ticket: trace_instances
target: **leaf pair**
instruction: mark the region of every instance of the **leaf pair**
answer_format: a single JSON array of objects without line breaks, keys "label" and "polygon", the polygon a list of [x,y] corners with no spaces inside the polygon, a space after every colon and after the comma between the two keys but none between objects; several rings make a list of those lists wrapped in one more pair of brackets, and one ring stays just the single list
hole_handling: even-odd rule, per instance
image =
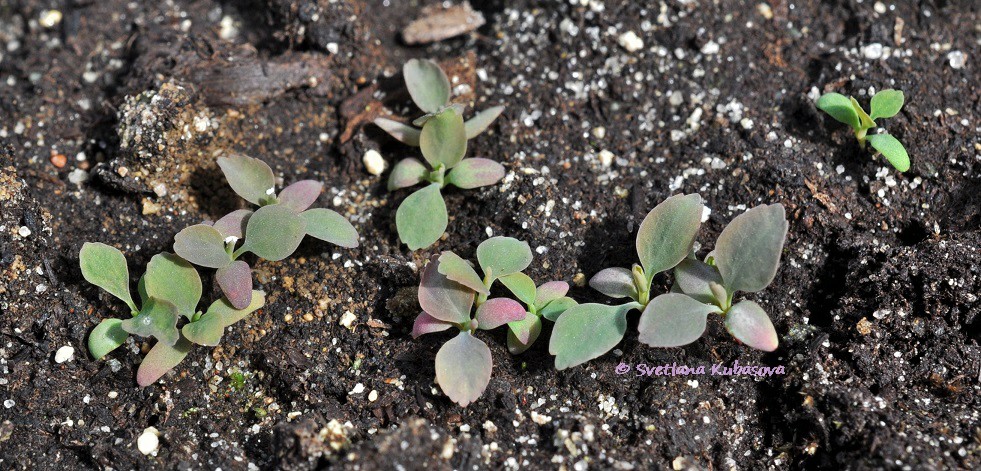
[{"label": "leaf pair", "polygon": [[[424,270],[419,288],[418,299],[423,311],[415,320],[412,334],[414,338],[424,334],[443,331],[455,326],[460,330],[459,334],[441,347],[435,358],[436,379],[445,394],[452,400],[463,407],[479,398],[489,382],[493,365],[490,350],[484,342],[473,336],[475,329],[490,330],[505,324],[523,319],[526,313],[521,304],[506,298],[496,298],[485,301],[477,309],[475,315],[471,318],[471,311],[478,291],[472,287],[453,280],[442,272],[449,266],[451,271],[459,270],[459,262],[467,264],[449,251],[438,256],[434,255]],[[480,291],[490,291],[480,282]]]},{"label": "leaf pair", "polygon": [[[420,146],[424,141],[424,124],[450,107],[451,87],[449,79],[437,63],[431,60],[412,59],[403,66],[403,75],[410,95],[417,106],[426,114],[412,123],[418,126],[423,126],[423,130],[397,121],[385,118],[378,118],[373,122],[396,139],[410,146]],[[496,106],[478,113],[463,124],[464,140],[471,139],[486,130],[503,111],[504,106]]]},{"label": "leaf pair", "polygon": [[507,343],[510,353],[517,355],[529,349],[537,339],[541,331],[543,318],[553,322],[567,310],[577,305],[576,301],[566,295],[569,289],[568,283],[561,281],[553,281],[545,283],[537,287],[532,279],[523,273],[515,273],[501,278],[501,282],[522,302],[527,306],[527,311],[523,320],[508,323],[509,329]]},{"label": "leaf pair", "polygon": [[866,113],[854,97],[849,97],[836,93],[829,93],[821,96],[815,105],[838,121],[848,125],[852,128],[860,144],[864,147],[866,141],[886,158],[898,171],[905,172],[910,168],[910,161],[906,150],[898,140],[889,134],[878,134],[867,136],[868,130],[877,126],[875,120],[881,118],[890,118],[898,114],[904,103],[904,95],[902,91],[888,89],[876,93],[870,101],[870,113]]},{"label": "leaf pair", "polygon": [[[203,223],[186,228],[175,236],[174,250],[177,254],[196,265],[217,269],[216,279],[224,294],[235,308],[244,309],[251,304],[252,289],[251,268],[246,262],[237,260],[242,253],[251,252],[266,260],[277,261],[286,258],[298,248],[305,234],[344,247],[358,247],[358,236],[356,230],[342,215],[325,208],[307,209],[316,201],[322,189],[322,183],[311,180],[304,180],[288,186],[279,195],[275,194],[275,178],[270,167],[260,160],[240,155],[218,158],[218,163],[234,191],[248,201],[261,206],[256,210],[237,210],[212,223]],[[243,244],[236,249],[236,245],[241,239]]]},{"label": "leaf pair", "polygon": [[703,207],[699,194],[672,196],[652,209],[641,224],[636,240],[636,250],[641,263],[630,270],[623,268],[608,268],[597,273],[590,281],[590,286],[604,294],[616,298],[630,298],[634,301],[618,306],[589,303],[573,306],[567,310],[556,320],[549,346],[550,353],[556,356],[556,368],[560,370],[583,363],[606,353],[621,341],[626,331],[626,314],[633,309],[643,309],[650,299],[650,288],[655,275],[679,264],[690,252],[701,223]]},{"label": "leaf pair", "polygon": [[688,344],[700,338],[705,331],[708,314],[723,314],[725,328],[738,340],[755,349],[773,351],[778,347],[778,338],[772,323],[763,309],[753,301],[745,300],[731,304],[736,291],[759,292],[771,283],[778,267],[788,227],[784,207],[778,204],[755,207],[734,218],[720,235],[707,263],[691,258],[685,260],[675,268],[675,284],[671,293],[658,296],[646,307],[638,325],[640,342],[657,347],[674,347]]}]

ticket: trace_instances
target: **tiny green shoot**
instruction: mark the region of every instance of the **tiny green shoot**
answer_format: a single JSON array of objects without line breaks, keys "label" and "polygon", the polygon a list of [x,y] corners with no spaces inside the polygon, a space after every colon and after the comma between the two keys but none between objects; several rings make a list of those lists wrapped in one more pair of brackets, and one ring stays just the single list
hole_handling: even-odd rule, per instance
[{"label": "tiny green shoot", "polygon": [[868,135],[868,131],[877,126],[876,119],[885,118],[890,118],[898,114],[904,104],[904,93],[898,90],[888,89],[876,93],[872,98],[870,104],[870,112],[866,113],[855,98],[846,96],[836,93],[827,93],[818,99],[816,106],[838,121],[848,125],[852,128],[860,146],[864,149],[867,141],[877,152],[882,154],[891,165],[901,172],[907,171],[910,167],[910,160],[907,152],[903,145],[894,137],[886,133]]}]

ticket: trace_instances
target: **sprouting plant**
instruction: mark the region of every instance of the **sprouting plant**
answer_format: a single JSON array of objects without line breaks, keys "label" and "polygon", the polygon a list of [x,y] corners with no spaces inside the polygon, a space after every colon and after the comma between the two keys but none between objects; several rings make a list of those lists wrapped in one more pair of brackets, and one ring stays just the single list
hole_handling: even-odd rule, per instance
[{"label": "sprouting plant", "polygon": [[207,222],[185,228],[175,236],[174,251],[189,262],[200,266],[217,269],[216,280],[233,307],[242,309],[251,305],[252,287],[251,267],[239,257],[249,252],[269,261],[279,261],[292,254],[306,235],[349,248],[358,246],[358,234],[349,221],[336,212],[325,208],[308,209],[317,199],[322,189],[322,183],[311,180],[303,180],[287,186],[279,194],[275,194],[275,177],[270,167],[261,160],[245,156],[237,155],[230,157],[219,157],[218,162],[231,188],[244,199],[260,207],[256,211],[243,209],[232,212],[213,223]]},{"label": "sprouting plant", "polygon": [[[403,76],[412,100],[426,114],[414,120],[412,126],[386,118],[377,118],[373,122],[397,140],[411,146],[420,146],[422,130],[414,126],[424,127],[424,123],[452,107],[462,114],[462,105],[454,105],[450,103],[451,93],[451,85],[449,79],[436,62],[426,59],[411,59],[403,67]],[[465,139],[471,139],[486,130],[503,111],[505,106],[496,106],[478,113],[464,124],[465,132]]]},{"label": "sprouting plant", "polygon": [[616,298],[631,298],[631,302],[616,306],[593,303],[581,304],[566,310],[555,322],[549,346],[550,353],[556,356],[555,365],[559,370],[578,365],[602,355],[613,348],[622,340],[627,328],[626,314],[633,309],[643,310],[651,300],[650,291],[654,276],[678,265],[690,251],[701,223],[703,207],[699,194],[672,196],[656,206],[641,223],[636,240],[636,250],[641,263],[633,265],[632,269],[620,268],[608,268],[600,271],[590,281],[590,286],[608,296]]},{"label": "sprouting plant", "polygon": [[[442,346],[436,356],[436,379],[446,396],[463,407],[479,398],[489,382],[493,364],[490,351],[485,343],[472,335],[477,329],[490,330],[506,324],[522,322],[528,314],[519,302],[506,298],[488,298],[494,282],[519,273],[531,264],[532,253],[527,243],[509,237],[495,237],[482,242],[477,249],[478,263],[484,275],[479,275],[469,262],[452,252],[447,251],[432,257],[421,278],[418,296],[423,312],[415,319],[412,334],[415,339],[424,334],[438,332],[455,327],[461,332]],[[471,310],[475,305],[476,311],[472,317]]]},{"label": "sprouting plant", "polygon": [[568,283],[561,281],[551,281],[536,287],[534,281],[528,276],[520,272],[502,277],[500,281],[527,307],[524,319],[508,324],[509,330],[507,340],[508,350],[515,355],[522,353],[532,346],[541,332],[543,318],[553,322],[567,310],[577,305],[577,301],[565,295],[569,289]]},{"label": "sprouting plant", "polygon": [[[130,334],[156,338],[157,342],[146,355],[138,370],[137,381],[140,386],[148,386],[183,360],[193,344],[212,346],[218,345],[225,328],[235,323],[264,305],[264,292],[253,291],[251,304],[244,309],[236,309],[225,299],[214,302],[205,313],[196,310],[202,294],[202,285],[199,275],[190,263],[173,254],[164,253],[153,256],[138,284],[141,306],[137,306],[131,295],[129,273],[125,257],[118,249],[101,243],[85,243],[80,252],[80,266],[84,278],[126,303],[130,310],[131,319],[104,318],[89,336],[88,346],[93,358],[100,359],[123,344]],[[189,321],[178,330],[177,325],[180,316]]]},{"label": "sprouting plant", "polygon": [[757,303],[745,299],[733,304],[733,297],[737,291],[753,293],[762,290],[773,281],[778,267],[788,228],[784,207],[780,203],[755,207],[734,218],[719,236],[714,249],[703,263],[692,257],[684,260],[675,269],[675,282],[670,293],[659,295],[649,303],[639,321],[639,341],[657,347],[674,347],[688,344],[698,339],[705,331],[708,314],[721,314],[724,318],[724,326],[736,339],[753,348],[771,352],[778,347],[778,338],[773,325],[766,313]]},{"label": "sprouting plant", "polygon": [[873,148],[884,156],[891,165],[901,172],[907,171],[910,166],[910,160],[906,150],[896,138],[887,133],[868,135],[868,131],[877,126],[875,120],[881,118],[889,118],[898,114],[904,103],[904,92],[897,90],[889,89],[880,91],[873,96],[870,103],[870,113],[866,113],[854,97],[849,97],[836,93],[827,93],[818,99],[816,106],[838,121],[848,125],[853,129],[860,146],[864,149],[867,141]]}]

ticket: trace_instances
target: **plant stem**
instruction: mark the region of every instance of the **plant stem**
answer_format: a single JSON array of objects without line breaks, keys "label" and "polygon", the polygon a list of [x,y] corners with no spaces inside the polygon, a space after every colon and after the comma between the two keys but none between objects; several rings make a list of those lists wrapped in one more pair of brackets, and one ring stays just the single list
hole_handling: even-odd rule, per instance
[{"label": "plant stem", "polygon": [[[483,284],[487,291],[489,292],[494,280],[489,270],[485,275],[483,279]],[[487,301],[489,295],[482,293],[478,293],[475,303],[475,307],[480,307],[483,303]]]},{"label": "plant stem", "polygon": [[863,129],[859,129],[855,131],[855,135],[858,140],[860,145],[863,150],[866,148],[866,137],[867,133],[870,128],[865,128]]}]

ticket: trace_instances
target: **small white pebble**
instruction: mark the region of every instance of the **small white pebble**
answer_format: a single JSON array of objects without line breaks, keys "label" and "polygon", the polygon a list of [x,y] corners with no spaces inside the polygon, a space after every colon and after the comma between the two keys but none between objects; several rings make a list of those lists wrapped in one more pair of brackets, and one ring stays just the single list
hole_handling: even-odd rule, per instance
[{"label": "small white pebble", "polygon": [[33,233],[32,232],[29,228],[25,226],[21,226],[18,230],[18,234],[22,237],[25,238],[31,235]]},{"label": "small white pebble", "polygon": [[365,388],[365,386],[361,383],[357,383],[352,390],[348,393],[349,395],[356,394],[360,394],[364,392]]},{"label": "small white pebble", "polygon": [[643,48],[644,46],[643,40],[632,31],[627,31],[619,36],[618,41],[619,45],[629,52],[635,52]]},{"label": "small white pebble", "polygon": [[75,349],[71,346],[61,346],[56,352],[54,357],[54,361],[59,364],[67,362],[72,360],[74,355]]},{"label": "small white pebble", "polygon": [[875,11],[880,14],[882,14],[886,13],[887,9],[886,5],[884,3],[880,2],[875,2],[874,7],[874,11]]},{"label": "small white pebble", "polygon": [[720,48],[719,44],[715,42],[710,40],[710,41],[703,45],[701,49],[701,52],[706,55],[711,55],[719,53]]},{"label": "small white pebble", "polygon": [[61,22],[63,18],[63,14],[57,10],[46,10],[41,13],[39,20],[39,23],[42,27],[47,28],[52,28]]},{"label": "small white pebble", "polygon": [[159,431],[154,427],[147,427],[138,438],[137,443],[137,447],[142,454],[147,455],[155,454],[159,445]]},{"label": "small white pebble", "polygon": [[375,390],[373,390],[369,393],[368,398],[369,402],[374,402],[378,399],[379,393]]},{"label": "small white pebble", "polygon": [[118,392],[114,391],[110,391],[108,394],[108,396],[110,399],[114,399],[118,397]]},{"label": "small white pebble", "polygon": [[331,42],[326,45],[327,50],[332,54],[337,54],[339,51],[339,47],[338,43],[334,42]]},{"label": "small white pebble", "polygon": [[363,156],[363,163],[365,166],[367,171],[372,175],[378,176],[382,174],[386,167],[386,162],[379,152],[373,149],[369,149]]},{"label": "small white pebble", "polygon": [[958,50],[948,52],[947,57],[950,66],[954,69],[960,69],[964,67],[966,63],[966,54]]},{"label": "small white pebble", "polygon": [[867,59],[874,60],[881,58],[883,55],[883,48],[882,44],[878,43],[873,43],[862,47],[862,53]]},{"label": "small white pebble", "polygon": [[605,167],[609,167],[611,166],[615,156],[613,153],[605,149],[601,151],[597,154],[601,164]]},{"label": "small white pebble", "polygon": [[603,139],[606,135],[606,131],[605,127],[600,126],[592,129],[592,134],[595,138],[599,139]]},{"label": "small white pebble", "polygon": [[356,319],[356,315],[350,311],[345,311],[340,320],[339,324],[349,329],[353,330],[353,324]]}]

